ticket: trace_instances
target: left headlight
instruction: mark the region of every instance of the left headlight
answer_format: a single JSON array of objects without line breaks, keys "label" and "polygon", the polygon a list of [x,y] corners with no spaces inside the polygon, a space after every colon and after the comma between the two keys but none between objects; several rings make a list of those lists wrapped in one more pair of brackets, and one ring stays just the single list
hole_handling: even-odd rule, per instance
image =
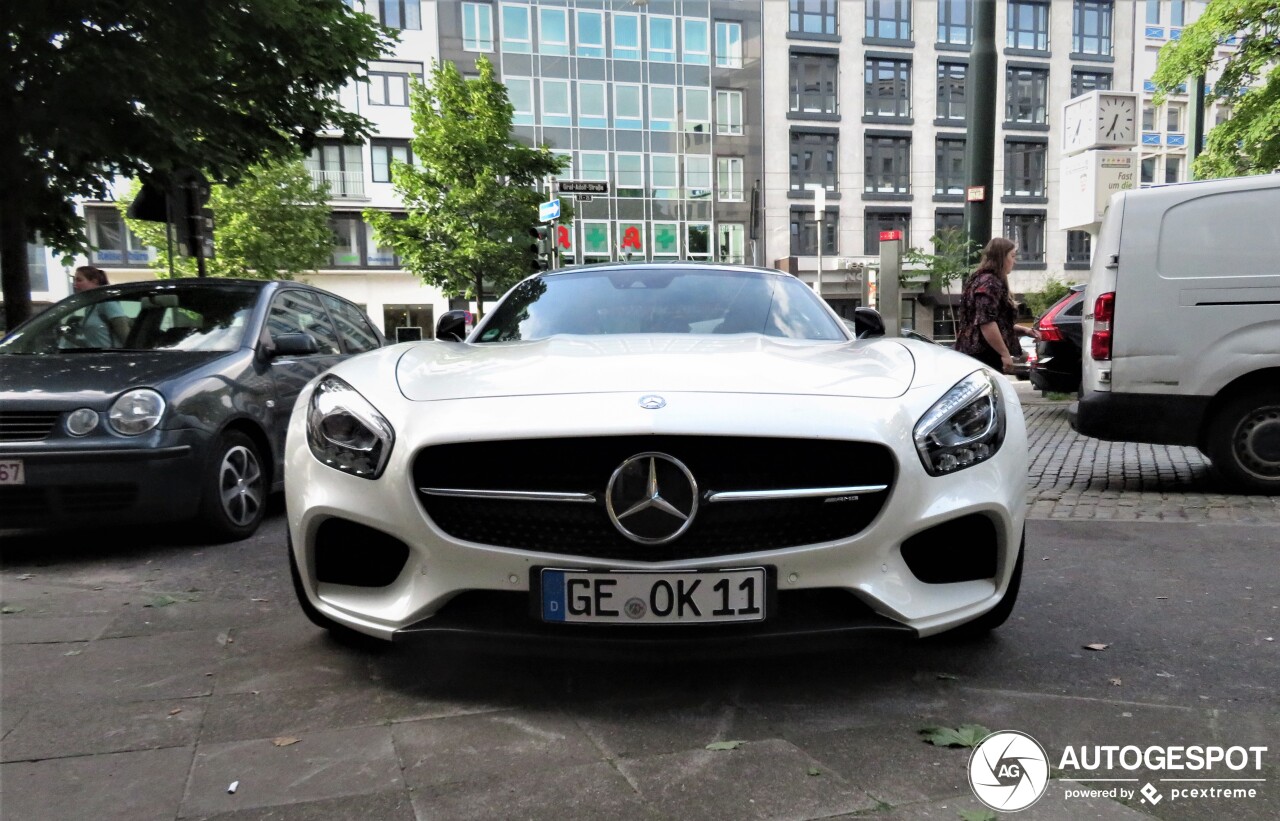
[{"label": "left headlight", "polygon": [[394,432],[388,421],[362,396],[344,381],[334,376],[326,376],[317,385],[311,396],[307,416],[307,440],[313,455],[323,463],[338,470],[367,479],[377,479],[384,469],[394,443]]},{"label": "left headlight", "polygon": [[165,409],[165,399],[157,392],[150,389],[135,389],[122,394],[111,406],[108,413],[108,422],[113,430],[124,435],[137,435],[149,431],[158,425]]},{"label": "left headlight", "polygon": [[919,420],[914,429],[914,443],[927,472],[934,476],[952,473],[985,461],[994,455],[1002,443],[1005,431],[1005,414],[999,388],[986,371],[976,371],[957,383]]}]

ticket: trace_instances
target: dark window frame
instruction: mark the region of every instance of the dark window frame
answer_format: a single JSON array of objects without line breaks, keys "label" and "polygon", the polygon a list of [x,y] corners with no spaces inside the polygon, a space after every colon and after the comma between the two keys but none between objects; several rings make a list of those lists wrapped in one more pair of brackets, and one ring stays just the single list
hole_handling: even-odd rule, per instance
[{"label": "dark window frame", "polygon": [[[1016,261],[1033,266],[1044,266],[1046,259],[1045,246],[1046,212],[1042,210],[1006,210],[1003,219],[1004,230],[1003,235],[1017,243]],[[1031,235],[1024,233],[1027,228],[1034,229]]]},{"label": "dark window frame", "polygon": [[[789,111],[798,114],[812,113],[830,115],[839,115],[839,59],[837,55],[820,54],[805,52],[791,52],[789,62],[789,78],[790,88]],[[810,107],[809,103],[817,100],[819,107]]]},{"label": "dark window frame", "polygon": [[[1006,123],[1018,125],[1043,125],[1048,124],[1049,69],[1023,66],[1007,66],[1006,71]],[[1029,90],[1030,94],[1026,96],[1021,95],[1023,90]]]},{"label": "dark window frame", "polygon": [[1047,143],[1041,141],[1009,139],[1005,142],[1004,166],[1005,170],[1004,193],[1006,197],[1023,197],[1042,198],[1046,196]]},{"label": "dark window frame", "polygon": [[[1106,56],[1113,56],[1114,1],[1110,0],[1074,0],[1073,9],[1073,31],[1072,52],[1076,54]],[[1098,33],[1093,35],[1087,34],[1087,25],[1091,16],[1096,16],[1098,23]],[[1096,42],[1096,46],[1090,47]]]},{"label": "dark window frame", "polygon": [[[903,119],[911,119],[911,60],[874,56],[867,56],[864,65],[864,115],[869,117]],[[884,81],[879,74],[886,69],[893,75]]]},{"label": "dark window frame", "polygon": [[[965,121],[967,114],[967,63],[939,59],[937,71],[937,119],[960,123]],[[955,77],[957,68],[959,77]]]},{"label": "dark window frame", "polygon": [[[789,33],[803,35],[811,34],[830,36],[837,36],[839,32],[838,8],[840,0],[789,0]],[[810,27],[811,21],[818,24],[816,29]]]},{"label": "dark window frame", "polygon": [[[905,134],[901,136],[873,135],[869,134],[864,137],[864,152],[865,172],[864,193],[869,196],[880,195],[902,195],[910,193],[910,168],[911,136]],[[874,166],[882,166],[888,152],[893,152],[887,157],[895,166],[901,162],[901,168],[896,168],[886,171],[879,170]]]},{"label": "dark window frame", "polygon": [[912,212],[908,209],[866,208],[864,212],[864,256],[879,256],[879,233],[886,230],[901,230],[903,234],[903,247],[910,247],[910,227]]},{"label": "dark window frame", "polygon": [[[795,129],[790,133],[790,190],[796,192],[808,190],[806,186],[811,183],[822,184],[827,191],[834,192],[839,191],[839,134],[831,132],[817,132]],[[813,158],[825,152],[825,158],[818,163],[819,167],[815,168]],[[804,162],[805,155],[811,159],[809,163]]]},{"label": "dark window frame", "polygon": [[[865,0],[866,37],[873,40],[884,41],[910,41],[912,29],[911,0]],[[881,10],[889,12],[881,15]]]},{"label": "dark window frame", "polygon": [[[817,256],[817,222],[814,218],[813,207],[793,206],[790,212],[790,256]],[[823,254],[830,256],[839,255],[839,208],[829,207],[823,212]]]},{"label": "dark window frame", "polygon": [[[965,189],[964,158],[967,139],[963,136],[948,134],[939,134],[935,141],[935,195],[962,195]],[[959,168],[954,165],[958,158]]]},{"label": "dark window frame", "polygon": [[[407,139],[373,138],[370,142],[370,156],[371,178],[373,182],[381,182],[386,183],[391,182],[391,162],[394,158],[389,151],[394,148],[404,148],[407,156],[404,162],[414,165],[414,158],[411,141]],[[378,152],[386,152],[386,161],[384,165],[387,170],[386,179],[380,179],[378,171],[379,165],[375,160]]]},{"label": "dark window frame", "polygon": [[[973,43],[973,0],[938,0],[937,7],[938,24],[937,43],[968,47]],[[958,10],[962,18],[960,22],[955,21],[953,13]],[[961,32],[960,38],[956,38],[956,32]]]},{"label": "dark window frame", "polygon": [[1111,90],[1112,84],[1114,78],[1112,72],[1072,68],[1070,98],[1074,98],[1094,90]]},{"label": "dark window frame", "polygon": [[1023,51],[1049,52],[1050,4],[1047,0],[1009,0],[1007,7],[1007,24],[1006,39],[1007,47]]}]

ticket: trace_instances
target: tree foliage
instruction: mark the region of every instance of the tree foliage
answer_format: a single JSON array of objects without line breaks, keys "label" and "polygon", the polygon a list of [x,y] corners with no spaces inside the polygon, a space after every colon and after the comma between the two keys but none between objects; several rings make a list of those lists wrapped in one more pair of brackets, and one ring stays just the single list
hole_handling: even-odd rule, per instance
[{"label": "tree foliage", "polygon": [[[1182,30],[1181,38],[1162,47],[1154,79],[1161,96],[1174,91],[1190,78],[1220,67],[1221,75],[1213,82],[1212,97],[1232,105],[1232,117],[1209,131],[1204,152],[1196,158],[1195,171],[1198,178],[1224,177],[1268,173],[1280,168],[1280,6],[1273,0],[1210,0],[1200,18]],[[1234,51],[1220,55],[1219,46],[1233,36],[1238,38]]]},{"label": "tree foliage", "polygon": [[5,41],[0,51],[0,253],[6,311],[11,325],[24,318],[31,307],[25,244],[38,234],[46,244],[65,253],[84,249],[83,224],[74,211],[75,198],[101,198],[107,180],[117,175],[161,178],[181,167],[204,168],[216,181],[231,182],[263,157],[309,147],[320,130],[337,129],[354,139],[369,130],[365,119],[341,109],[335,93],[390,45],[389,35],[370,16],[351,10],[343,0],[258,0],[125,3],[118,0],[0,2]]},{"label": "tree foliage", "polygon": [[513,110],[504,85],[497,81],[491,62],[482,57],[477,62],[479,78],[466,80],[451,61],[434,66],[429,84],[414,84],[411,103],[414,137],[411,144],[415,164],[393,163],[391,180],[408,213],[402,219],[383,211],[367,210],[364,217],[374,227],[379,243],[394,248],[406,269],[450,296],[466,295],[478,301],[482,291],[502,292],[530,273],[530,231],[538,221],[538,205],[544,196],[535,188],[544,178],[559,173],[564,161],[545,147],[533,148],[516,142],[511,133]]},{"label": "tree foliage", "polygon": [[[291,279],[297,274],[318,268],[333,250],[326,187],[317,187],[298,155],[252,165],[236,185],[212,185],[208,205],[214,216],[215,256],[207,261],[208,275],[268,279]],[[155,222],[126,219],[129,228],[143,243],[165,253],[167,225]],[[175,250],[174,271],[175,276],[194,276],[196,267],[194,258],[178,257]],[[135,181],[129,194],[117,202],[123,216],[142,183]],[[167,260],[158,267],[163,277],[168,275]]]},{"label": "tree foliage", "polygon": [[912,268],[904,268],[901,278],[905,282],[908,278],[924,274],[928,276],[928,290],[946,293],[953,282],[963,279],[971,271],[978,248],[963,230],[956,228],[943,228],[930,239],[935,251],[930,254],[919,248],[908,248],[903,255],[903,261]]},{"label": "tree foliage", "polygon": [[1033,317],[1040,317],[1054,304],[1070,292],[1070,283],[1065,283],[1056,279],[1049,279],[1040,290],[1025,292],[1025,298],[1028,310]]}]

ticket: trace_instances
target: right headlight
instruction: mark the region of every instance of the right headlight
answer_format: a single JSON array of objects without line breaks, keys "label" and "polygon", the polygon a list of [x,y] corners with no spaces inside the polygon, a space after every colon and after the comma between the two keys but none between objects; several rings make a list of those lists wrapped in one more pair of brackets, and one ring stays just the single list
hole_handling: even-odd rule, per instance
[{"label": "right headlight", "polygon": [[996,453],[1002,443],[1005,431],[1005,415],[999,387],[986,371],[975,371],[955,385],[921,417],[914,429],[913,436],[916,448],[927,472],[936,476],[955,472],[987,460]]},{"label": "right headlight", "polygon": [[384,469],[394,443],[394,432],[388,421],[362,396],[344,381],[334,376],[326,376],[318,384],[311,396],[307,416],[307,440],[313,455],[323,463],[338,470],[367,479],[377,479]]}]

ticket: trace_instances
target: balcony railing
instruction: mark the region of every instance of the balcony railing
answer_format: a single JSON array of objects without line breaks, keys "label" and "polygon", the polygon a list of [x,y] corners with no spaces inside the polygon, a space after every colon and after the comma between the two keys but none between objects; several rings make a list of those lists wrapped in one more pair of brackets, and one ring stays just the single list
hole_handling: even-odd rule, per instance
[{"label": "balcony railing", "polygon": [[310,170],[311,175],[317,186],[323,183],[327,183],[329,191],[329,197],[333,199],[355,198],[362,199],[366,198],[363,171],[338,171]]}]

